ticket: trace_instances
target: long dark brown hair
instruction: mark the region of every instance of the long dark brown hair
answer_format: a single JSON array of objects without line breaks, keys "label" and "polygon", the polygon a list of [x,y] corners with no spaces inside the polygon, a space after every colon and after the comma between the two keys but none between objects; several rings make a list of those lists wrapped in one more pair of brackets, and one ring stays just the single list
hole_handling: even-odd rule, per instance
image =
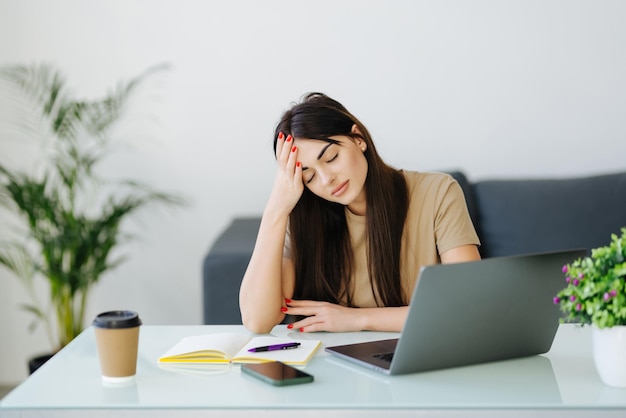
[{"label": "long dark brown hair", "polygon": [[[276,149],[276,139],[281,131],[285,135],[291,134],[295,138],[304,138],[336,143],[331,137],[339,135],[362,139],[367,145],[364,154],[368,164],[368,171],[365,183],[367,208],[366,215],[369,278],[377,306],[400,306],[408,304],[407,295],[403,294],[400,277],[400,252],[402,235],[408,207],[408,195],[406,182],[402,173],[384,163],[380,157],[365,126],[340,103],[321,93],[309,93],[300,102],[284,113],[276,128],[274,144],[274,153]],[[303,194],[290,215],[291,247],[295,262],[295,285],[294,298],[325,301],[353,306],[352,287],[353,257],[344,206],[318,197],[305,187]],[[352,128],[355,123],[362,135],[353,135]]]}]

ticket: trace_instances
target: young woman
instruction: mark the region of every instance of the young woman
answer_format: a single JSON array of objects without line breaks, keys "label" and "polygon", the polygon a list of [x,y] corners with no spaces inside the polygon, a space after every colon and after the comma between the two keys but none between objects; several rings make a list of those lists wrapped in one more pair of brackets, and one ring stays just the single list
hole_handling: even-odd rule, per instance
[{"label": "young woman", "polygon": [[456,181],[447,174],[400,171],[389,166],[382,161],[365,126],[340,103],[320,93],[311,93],[285,113],[276,128],[274,146],[278,167],[272,191],[263,214],[255,247],[240,289],[240,306],[243,323],[253,333],[267,333],[289,314],[300,318],[287,327],[301,332],[322,331],[356,331],[360,330],[401,331],[407,315],[407,308],[421,266],[438,263],[452,263],[481,259],[478,250],[479,241],[469,216],[462,190]]}]

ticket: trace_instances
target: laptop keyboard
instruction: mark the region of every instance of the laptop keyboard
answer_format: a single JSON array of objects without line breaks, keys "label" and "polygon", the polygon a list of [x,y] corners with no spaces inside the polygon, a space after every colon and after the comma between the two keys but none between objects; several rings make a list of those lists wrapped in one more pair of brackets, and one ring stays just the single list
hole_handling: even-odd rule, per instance
[{"label": "laptop keyboard", "polygon": [[376,358],[387,362],[391,362],[393,358],[394,352],[387,352],[389,353],[385,353],[375,354],[374,357]]}]

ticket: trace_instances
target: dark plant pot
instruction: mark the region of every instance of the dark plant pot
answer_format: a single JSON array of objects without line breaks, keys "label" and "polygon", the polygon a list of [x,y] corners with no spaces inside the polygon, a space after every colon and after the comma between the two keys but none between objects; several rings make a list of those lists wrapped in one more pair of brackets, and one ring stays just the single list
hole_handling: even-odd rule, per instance
[{"label": "dark plant pot", "polygon": [[46,354],[31,359],[28,363],[29,371],[30,374],[32,374],[40,367],[51,358],[53,357],[53,354]]}]

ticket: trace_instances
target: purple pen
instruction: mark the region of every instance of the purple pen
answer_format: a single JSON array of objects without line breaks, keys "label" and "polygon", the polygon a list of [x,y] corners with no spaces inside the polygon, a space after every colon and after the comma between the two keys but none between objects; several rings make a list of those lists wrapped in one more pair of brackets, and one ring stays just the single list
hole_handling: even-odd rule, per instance
[{"label": "purple pen", "polygon": [[294,342],[290,342],[292,343],[287,343],[272,345],[258,347],[249,349],[248,351],[251,352],[256,352],[273,351],[290,349],[294,349],[300,346],[301,344],[302,343]]}]

